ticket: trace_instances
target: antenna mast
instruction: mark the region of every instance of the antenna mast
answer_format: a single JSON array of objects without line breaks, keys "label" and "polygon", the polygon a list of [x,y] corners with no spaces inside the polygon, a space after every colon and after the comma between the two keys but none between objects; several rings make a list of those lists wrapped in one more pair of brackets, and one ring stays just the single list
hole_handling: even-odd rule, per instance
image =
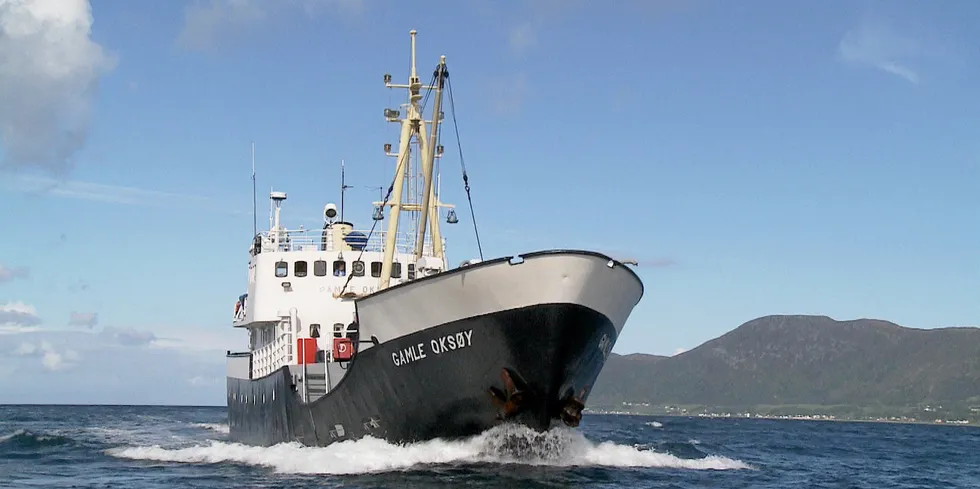
[{"label": "antenna mast", "polygon": [[256,175],[255,170],[254,147],[254,143],[252,141],[251,146],[252,179],[253,215],[253,238],[257,233],[257,213],[256,190]]},{"label": "antenna mast", "polygon": [[345,194],[346,190],[353,187],[345,184],[345,162],[342,157],[341,168],[341,196],[340,217],[340,221],[344,223],[344,210]]}]

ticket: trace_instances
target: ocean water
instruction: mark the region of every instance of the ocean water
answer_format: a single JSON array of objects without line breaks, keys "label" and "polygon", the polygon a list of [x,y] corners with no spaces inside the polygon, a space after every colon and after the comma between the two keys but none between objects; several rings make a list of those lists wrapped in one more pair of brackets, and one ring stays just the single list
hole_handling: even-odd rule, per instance
[{"label": "ocean water", "polygon": [[373,438],[319,448],[284,445],[267,448],[249,447],[228,442],[224,408],[200,407],[58,406],[0,406],[0,487],[39,488],[369,488],[461,487],[548,488],[582,487],[609,488],[980,488],[980,428],[954,426],[601,415],[586,415],[579,429],[561,429],[539,435],[514,427],[501,427],[467,440],[430,442],[396,446]]}]

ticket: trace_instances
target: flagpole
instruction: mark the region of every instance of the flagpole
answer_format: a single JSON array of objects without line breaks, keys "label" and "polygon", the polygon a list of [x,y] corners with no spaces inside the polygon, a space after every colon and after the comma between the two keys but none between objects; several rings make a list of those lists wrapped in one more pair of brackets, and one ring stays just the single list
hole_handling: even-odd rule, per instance
[{"label": "flagpole", "polygon": [[345,163],[342,157],[341,168],[341,198],[340,217],[340,221],[344,223],[344,213],[345,193],[346,189],[345,180]]},{"label": "flagpole", "polygon": [[254,147],[254,141],[251,144],[251,152],[252,174],[252,179],[253,214],[253,238],[257,233],[257,213],[256,190],[256,175],[255,170]]}]

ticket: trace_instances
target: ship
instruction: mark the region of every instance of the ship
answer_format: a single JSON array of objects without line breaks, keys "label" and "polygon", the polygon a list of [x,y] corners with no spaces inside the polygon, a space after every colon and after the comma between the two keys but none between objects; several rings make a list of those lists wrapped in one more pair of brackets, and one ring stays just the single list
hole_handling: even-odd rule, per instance
[{"label": "ship", "polygon": [[[371,204],[372,227],[363,230],[344,220],[344,170],[341,162],[340,207],[330,202],[323,209],[323,227],[288,229],[281,214],[287,193],[271,190],[269,231],[254,232],[249,254],[246,291],[235,302],[232,326],[248,332],[248,350],[226,352],[228,439],[248,445],[268,446],[291,442],[318,447],[369,436],[395,443],[473,436],[506,422],[543,432],[560,425],[578,427],[590,393],[627,320],[643,295],[643,283],[634,270],[635,261],[617,259],[596,250],[550,249],[484,259],[461,150],[458,157],[480,256],[450,267],[440,223],[459,223],[454,205],[441,202],[441,161],[446,154],[440,136],[445,117],[443,99],[446,92],[455,128],[456,116],[446,57],[441,55],[429,83],[424,85],[416,70],[416,30],[411,30],[408,83],[394,83],[391,74],[383,75],[386,88],[408,90],[407,102],[384,110],[384,119],[400,127],[397,149],[385,142],[384,153],[397,163],[386,195]],[[255,169],[252,151],[253,215],[255,210]],[[431,102],[431,118],[424,117],[426,103]]]}]

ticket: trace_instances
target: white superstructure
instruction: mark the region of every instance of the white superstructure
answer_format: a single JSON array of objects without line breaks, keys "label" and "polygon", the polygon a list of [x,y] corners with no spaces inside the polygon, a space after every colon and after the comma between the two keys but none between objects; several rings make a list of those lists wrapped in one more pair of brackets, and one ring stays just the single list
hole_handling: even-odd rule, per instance
[{"label": "white superstructure", "polygon": [[[438,140],[443,83],[448,74],[443,56],[433,75],[433,85],[423,85],[415,69],[415,30],[411,33],[411,71],[407,85],[393,84],[390,74],[384,77],[386,87],[408,89],[408,102],[395,109],[384,109],[385,120],[401,125],[399,144],[394,153],[390,144],[384,144],[385,153],[397,162],[388,198],[374,204],[373,229],[355,229],[351,223],[343,221],[343,206],[325,205],[323,229],[286,229],[281,212],[287,193],[276,191],[270,192],[271,210],[269,231],[256,233],[250,249],[247,292],[236,301],[233,326],[248,330],[250,355],[229,355],[228,373],[231,377],[256,379],[289,365],[307,400],[327,393],[343,377],[345,366],[337,364],[346,360],[351,346],[357,350],[372,347],[370,331],[360,330],[355,317],[354,299],[394,285],[446,271],[445,241],[440,232],[441,209],[446,208],[445,221],[455,223],[457,219],[452,206],[439,202],[437,162],[444,150]],[[424,119],[422,102],[431,94],[432,114],[438,114],[438,120]],[[306,350],[316,352],[316,358],[310,360]],[[341,193],[347,188],[341,181]]]}]

